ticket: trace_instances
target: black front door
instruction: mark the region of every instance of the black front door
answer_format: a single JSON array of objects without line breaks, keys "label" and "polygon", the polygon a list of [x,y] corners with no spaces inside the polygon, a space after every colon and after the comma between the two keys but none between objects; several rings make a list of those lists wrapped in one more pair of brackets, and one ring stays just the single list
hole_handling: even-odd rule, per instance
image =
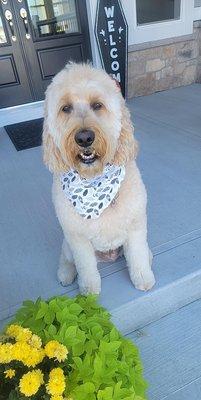
[{"label": "black front door", "polygon": [[87,17],[86,4],[85,0],[0,0],[0,107],[6,107],[25,103],[43,99],[45,90],[51,79],[69,61],[86,61],[91,59],[90,43]]}]

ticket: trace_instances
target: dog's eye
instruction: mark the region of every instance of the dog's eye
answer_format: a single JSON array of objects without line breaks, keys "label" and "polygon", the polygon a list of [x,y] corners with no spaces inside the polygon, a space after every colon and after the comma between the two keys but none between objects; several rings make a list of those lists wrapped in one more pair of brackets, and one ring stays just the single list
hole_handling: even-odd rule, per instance
[{"label": "dog's eye", "polygon": [[70,113],[71,112],[73,108],[72,105],[68,104],[70,105],[65,105],[62,109],[62,111],[66,113]]},{"label": "dog's eye", "polygon": [[96,111],[100,110],[103,106],[101,103],[97,102],[91,104],[91,108],[95,111]]}]

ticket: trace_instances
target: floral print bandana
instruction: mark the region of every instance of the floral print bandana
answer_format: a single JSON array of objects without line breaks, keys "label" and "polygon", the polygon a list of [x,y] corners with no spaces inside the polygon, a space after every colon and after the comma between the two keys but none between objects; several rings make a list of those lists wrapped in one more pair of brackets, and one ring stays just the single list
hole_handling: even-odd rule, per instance
[{"label": "floral print bandana", "polygon": [[79,175],[77,171],[71,169],[67,172],[61,175],[61,182],[63,191],[66,197],[72,204],[76,210],[83,218],[88,219],[94,219],[98,218],[101,214],[111,203],[115,198],[119,190],[121,184],[125,176],[125,166],[118,166],[107,164],[104,169],[102,175],[94,177],[89,179],[83,178]]}]

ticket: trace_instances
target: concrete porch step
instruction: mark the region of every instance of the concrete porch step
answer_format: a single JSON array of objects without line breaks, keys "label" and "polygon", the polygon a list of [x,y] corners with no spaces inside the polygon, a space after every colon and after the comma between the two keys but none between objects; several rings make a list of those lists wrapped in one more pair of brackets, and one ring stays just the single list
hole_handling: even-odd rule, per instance
[{"label": "concrete porch step", "polygon": [[[136,136],[140,143],[140,150],[138,162],[148,193],[148,220],[149,242],[155,256],[153,266],[156,277],[156,285],[151,292],[144,293],[137,291],[130,282],[124,258],[113,264],[105,264],[100,266],[102,278],[102,292],[100,300],[112,313],[113,319],[122,332],[128,333],[169,313],[201,297],[201,156],[200,108],[197,101],[201,93],[201,84],[192,86],[129,101],[129,106],[133,115],[136,129]],[[39,296],[46,298],[51,296],[64,294],[75,295],[78,291],[76,283],[67,288],[61,287],[56,280],[56,273],[62,241],[62,233],[56,218],[51,199],[51,176],[42,164],[40,148],[17,152],[3,128],[0,132],[0,184],[1,192],[0,241],[1,245],[0,270],[0,318],[2,325],[12,316],[24,299],[35,299]],[[32,109],[29,116],[26,112],[27,119],[32,119]],[[183,124],[182,115],[185,115],[185,127]],[[167,109],[171,116],[168,120]]]},{"label": "concrete porch step", "polygon": [[[123,333],[129,333],[132,329],[135,330],[151,322],[155,321],[168,314],[173,312],[194,301],[201,298],[201,279],[200,262],[201,252],[200,248],[201,244],[201,237],[194,240],[175,247],[164,252],[160,252],[160,248],[154,248],[154,271],[156,279],[156,285],[151,291],[144,293],[136,291],[133,297],[129,282],[127,282],[127,290],[125,294],[121,288],[120,278],[116,278],[119,280],[116,293],[119,293],[118,301],[122,303],[119,306],[112,309],[113,320]],[[124,269],[121,273],[123,279],[127,279],[124,275],[128,272]],[[115,287],[113,282],[113,292]],[[103,302],[105,302],[103,297]]]},{"label": "concrete porch step", "polygon": [[[201,272],[200,268],[201,252],[201,243],[200,230],[182,237],[183,243],[179,243],[181,238],[157,247],[153,248],[154,260],[153,267],[156,279],[156,285],[151,291],[143,292],[135,289],[131,283],[126,265],[125,259],[123,257],[113,264],[99,264],[102,280],[102,290],[99,301],[112,313],[112,318],[117,327],[125,334],[142,327],[196,300],[201,298]],[[74,296],[79,293],[78,287],[76,282],[66,288],[64,288],[54,282],[55,290],[49,287],[44,286],[44,290],[39,292],[35,279],[33,279],[32,295],[22,298],[35,298],[40,295],[45,298],[55,295],[65,295]],[[8,308],[1,309],[1,327],[5,324],[10,316],[12,316],[20,306],[20,302]],[[44,279],[43,274],[40,278]]]}]

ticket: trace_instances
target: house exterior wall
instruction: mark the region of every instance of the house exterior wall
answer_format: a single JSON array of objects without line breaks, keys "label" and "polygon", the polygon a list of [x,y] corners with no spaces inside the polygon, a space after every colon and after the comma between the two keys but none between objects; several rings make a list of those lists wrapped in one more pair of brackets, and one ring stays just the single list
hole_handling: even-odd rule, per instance
[{"label": "house exterior wall", "polygon": [[194,23],[194,32],[190,37],[176,38],[171,40],[171,43],[167,44],[163,44],[149,43],[149,47],[145,49],[137,49],[133,51],[130,49],[128,60],[128,97],[132,97],[146,95],[159,91],[190,84],[196,82],[201,82],[201,25],[200,21]]},{"label": "house exterior wall", "polygon": [[[128,76],[128,97],[132,97],[146,95],[156,92],[180,86],[188,85],[194,82],[201,82],[201,7],[194,8],[195,3],[194,0],[181,0],[181,7],[182,13],[181,20],[172,21],[140,26],[136,26],[136,11],[135,0],[121,0],[128,24],[129,32]],[[97,0],[88,0],[88,10],[89,24],[91,35],[91,43],[93,55],[94,66],[101,67],[101,64],[94,33],[95,17],[96,14]],[[153,40],[148,43],[147,40]]]}]

